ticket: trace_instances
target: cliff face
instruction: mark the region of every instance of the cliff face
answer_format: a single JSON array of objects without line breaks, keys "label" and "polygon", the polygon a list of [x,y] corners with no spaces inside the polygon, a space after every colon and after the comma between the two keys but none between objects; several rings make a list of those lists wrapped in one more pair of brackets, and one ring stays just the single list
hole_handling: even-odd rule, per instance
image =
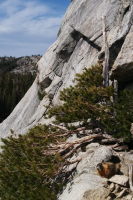
[{"label": "cliff face", "polygon": [[[11,129],[18,133],[25,133],[30,128],[39,123],[45,123],[51,121],[44,118],[47,108],[44,106],[48,106],[52,103],[55,104],[59,103],[59,92],[65,87],[71,85],[76,73],[81,72],[85,67],[89,67],[97,62],[103,55],[102,49],[103,45],[102,38],[102,22],[101,18],[104,14],[106,17],[106,23],[108,38],[110,49],[110,65],[112,68],[112,77],[118,80],[120,84],[132,83],[133,63],[133,42],[132,37],[133,25],[132,27],[133,19],[133,4],[132,0],[112,0],[108,1],[100,0],[73,0],[70,5],[65,15],[60,28],[57,39],[53,45],[48,50],[38,63],[38,74],[36,79],[31,87],[10,115],[0,126],[1,137],[6,137]],[[39,99],[38,92],[41,92],[42,97],[46,93],[47,93],[42,100]]]},{"label": "cliff face", "polygon": [[[102,0],[73,0],[70,5],[65,15],[60,28],[57,39],[53,45],[48,50],[38,63],[38,73],[34,83],[10,115],[4,122],[0,124],[0,133],[1,137],[7,137],[11,129],[18,133],[23,134],[30,128],[39,123],[49,123],[52,119],[45,119],[45,114],[49,105],[60,103],[59,98],[59,94],[62,89],[72,84],[76,73],[81,73],[85,67],[89,67],[96,63],[103,58],[104,52],[103,52],[102,23],[101,17],[106,15],[106,26],[110,51],[110,65],[111,77],[117,79],[119,84],[125,87],[131,87],[133,82],[133,41],[132,37],[133,31],[133,0],[110,0],[106,1]],[[82,153],[82,162],[78,165],[77,172],[73,180],[73,186],[69,183],[63,193],[59,198],[61,200],[74,199],[72,200],[90,199],[84,195],[86,191],[98,188],[103,186],[103,179],[93,174],[94,167],[100,159],[103,159],[110,155],[110,150],[103,149],[97,144],[92,144],[92,146],[88,146],[88,150],[86,153]],[[39,98],[39,94],[41,94],[41,99]]]}]

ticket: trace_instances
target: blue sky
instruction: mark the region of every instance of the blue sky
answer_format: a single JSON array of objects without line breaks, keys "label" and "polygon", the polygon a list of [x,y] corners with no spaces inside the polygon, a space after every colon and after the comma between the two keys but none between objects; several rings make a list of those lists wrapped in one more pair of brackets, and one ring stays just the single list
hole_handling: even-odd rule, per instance
[{"label": "blue sky", "polygon": [[28,55],[39,54],[43,54],[56,38],[57,33],[63,16],[71,0],[0,0],[0,56],[16,56],[16,57]]}]

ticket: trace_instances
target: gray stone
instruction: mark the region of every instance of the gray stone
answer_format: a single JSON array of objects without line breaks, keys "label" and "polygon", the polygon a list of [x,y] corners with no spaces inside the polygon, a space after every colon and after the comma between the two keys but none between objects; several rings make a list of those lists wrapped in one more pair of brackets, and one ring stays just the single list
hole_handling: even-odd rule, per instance
[{"label": "gray stone", "polygon": [[115,190],[112,192],[116,194],[120,192],[121,192],[121,188],[120,185],[116,184],[115,185]]},{"label": "gray stone", "polygon": [[115,187],[115,184],[113,183],[111,183],[109,187],[110,189],[110,191],[114,191]]},{"label": "gray stone", "polygon": [[117,198],[121,198],[127,194],[127,189],[126,188],[124,189],[118,194]]},{"label": "gray stone", "polygon": [[[133,69],[132,63],[133,59],[133,44],[132,35],[133,29],[132,20],[133,16],[132,12],[133,8],[133,0],[73,0],[70,4],[62,22],[57,39],[45,53],[38,63],[38,74],[36,79],[31,87],[10,115],[4,122],[0,124],[0,137],[7,137],[10,133],[11,128],[17,134],[25,134],[29,128],[41,123],[49,124],[54,119],[45,119],[44,117],[48,107],[49,106],[63,103],[59,99],[60,91],[67,87],[74,84],[73,81],[75,77],[76,73],[81,73],[86,66],[88,68],[97,63],[99,54],[104,54],[103,49],[102,26],[102,22],[101,18],[104,14],[106,17],[106,23],[107,33],[110,50],[110,65],[113,65],[112,76],[119,80],[121,82],[132,81]],[[96,165],[101,162],[110,160],[113,152],[110,148],[104,147],[99,147],[98,145],[91,147],[87,146],[87,151],[78,153],[82,160],[77,167],[77,171],[73,178],[72,182],[68,183],[62,194],[57,198],[60,200],[81,200],[86,192],[92,190],[96,191],[97,189],[102,187],[107,180],[97,175],[96,170]],[[47,95],[40,101],[38,97],[38,92],[41,84]],[[120,184],[126,184],[126,180],[124,183],[120,179]]]},{"label": "gray stone", "polygon": [[133,196],[131,195],[127,195],[126,200],[133,200]]},{"label": "gray stone", "polygon": [[103,160],[105,160],[110,159],[110,158],[113,154],[113,153],[110,148],[102,146],[99,147],[97,144],[91,143],[89,149],[89,144],[87,147],[87,151],[83,153],[80,153],[79,155],[82,159],[78,165],[77,167],[77,171],[74,177],[72,182],[67,184],[66,188],[63,192],[61,196],[60,194],[59,200],[71,200],[69,199],[77,200],[81,200],[86,191],[90,190],[94,190],[100,188],[106,184],[107,183],[107,179],[100,177],[97,173],[96,169],[96,165]]},{"label": "gray stone", "polygon": [[129,178],[127,176],[123,175],[115,175],[109,179],[109,181],[120,185],[123,186],[127,186],[129,181]]},{"label": "gray stone", "polygon": [[[51,119],[44,120],[44,116],[47,106],[51,105],[51,100],[53,105],[61,103],[59,99],[59,95],[61,90],[73,84],[73,80],[76,73],[81,73],[84,68],[90,66],[98,61],[98,56],[103,45],[102,30],[102,22],[101,17],[106,14],[106,24],[108,32],[108,38],[110,49],[111,63],[115,63],[113,74],[117,74],[118,69],[122,69],[119,75],[122,78],[123,70],[130,71],[132,59],[132,38],[131,39],[132,31],[132,0],[125,1],[123,0],[112,0],[108,1],[102,0],[73,0],[70,4],[62,22],[58,36],[58,37],[54,44],[47,50],[45,54],[38,63],[38,76],[34,83],[10,115],[0,126],[0,133],[3,138],[10,134],[10,129],[14,130],[17,133],[23,134],[30,128],[40,123],[47,123],[51,122]],[[39,88],[38,83],[44,83],[45,91],[47,93],[41,102],[38,98],[38,92]],[[49,77],[50,81],[46,82],[46,77]],[[60,81],[63,83],[59,85]]]},{"label": "gray stone", "polygon": [[112,71],[112,76],[120,82],[129,82],[133,81],[133,42],[132,38],[133,34],[133,27],[132,27],[126,38],[121,50],[114,64]]},{"label": "gray stone", "polygon": [[99,188],[95,190],[90,190],[86,192],[85,193],[82,199],[80,200],[107,200],[107,198],[108,198],[110,194],[110,190],[106,188],[102,187],[100,188]]}]

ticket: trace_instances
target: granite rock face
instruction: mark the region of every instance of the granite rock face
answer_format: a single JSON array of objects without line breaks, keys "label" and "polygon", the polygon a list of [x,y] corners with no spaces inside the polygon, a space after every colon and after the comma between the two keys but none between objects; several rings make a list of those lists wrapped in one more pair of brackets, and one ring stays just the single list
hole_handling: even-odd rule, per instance
[{"label": "granite rock face", "polygon": [[[133,155],[128,152],[121,152],[119,157],[121,165],[120,172],[109,179],[104,178],[98,175],[98,173],[96,169],[97,164],[103,162],[103,161],[107,162],[111,160],[116,154],[111,148],[112,147],[102,146],[97,143],[92,143],[88,145],[87,144],[87,148],[86,152],[79,152],[77,156],[77,157],[82,158],[82,159],[77,166],[75,174],[73,176],[72,180],[68,183],[64,189],[62,195],[61,193],[57,200],[71,200],[69,199],[76,200],[115,200],[113,199],[127,200],[130,195],[132,196],[131,192],[129,189],[129,175],[125,176],[125,171],[121,171],[121,170],[126,164],[126,168],[128,169],[128,165],[130,162],[129,160],[127,164],[127,159],[132,160],[131,156]],[[72,169],[72,165],[68,168]],[[70,158],[73,159],[75,158]]]},{"label": "granite rock face", "polygon": [[[114,75],[114,78],[118,80],[118,81],[124,83],[122,82],[127,82],[127,83],[131,82],[132,84],[133,78],[133,38],[132,40],[133,32],[133,25],[129,32],[127,36],[126,37],[125,41],[119,54],[116,60],[115,61],[114,65],[112,69],[112,75]],[[133,17],[133,14],[132,15]]]},{"label": "granite rock face", "polygon": [[69,199],[77,200],[81,200],[85,194],[87,190],[94,190],[104,186],[105,182],[106,184],[106,179],[101,177],[97,174],[96,167],[97,164],[102,162],[103,160],[106,161],[110,160],[113,153],[111,149],[107,147],[102,146],[98,146],[100,145],[96,143],[91,143],[93,144],[88,145],[87,150],[88,151],[79,153],[79,157],[83,158],[82,159],[82,161],[78,164],[77,169],[72,181],[69,183],[67,185],[62,194],[60,195],[59,200],[71,200]]},{"label": "granite rock face", "polygon": [[[40,123],[50,123],[51,119],[45,119],[45,114],[47,110],[48,106],[58,104],[60,103],[59,96],[61,90],[73,84],[76,73],[81,73],[85,67],[89,68],[103,58],[104,54],[103,49],[102,26],[102,16],[106,16],[106,26],[110,51],[110,67],[112,79],[117,79],[119,83],[125,84],[133,82],[133,41],[132,37],[133,27],[133,1],[131,0],[72,0],[62,22],[57,39],[51,47],[47,50],[45,54],[38,63],[38,73],[36,79],[31,87],[10,115],[0,126],[0,137],[7,137],[10,133],[11,128],[16,134],[22,134],[26,133],[28,129]],[[68,184],[66,188],[60,196],[58,200],[73,200],[90,199],[89,197],[85,196],[86,192],[92,190],[91,196],[96,188],[101,188],[106,197],[108,194],[108,190],[103,191],[103,186],[107,179],[102,178],[96,174],[95,166],[103,160],[107,160],[112,154],[111,150],[106,147],[100,147],[98,143],[88,147],[86,152],[79,153],[83,160],[77,165],[77,172],[74,176],[72,182]],[[42,97],[40,100],[39,96],[40,91]]]},{"label": "granite rock face", "polygon": [[[38,74],[36,79],[32,86],[11,114],[0,126],[0,131],[1,137],[5,137],[10,133],[10,129],[14,130],[17,133],[25,133],[30,128],[39,123],[49,123],[50,120],[43,119],[47,108],[45,107],[51,104],[59,104],[59,93],[62,89],[71,85],[76,73],[81,73],[85,67],[89,67],[97,62],[103,54],[102,47],[103,47],[102,30],[102,15],[106,16],[106,23],[108,38],[110,49],[110,66],[113,70],[112,76],[120,80],[127,82],[127,78],[131,83],[133,70],[132,63],[133,56],[132,55],[133,51],[132,32],[133,4],[132,0],[111,0],[107,1],[101,0],[73,0],[70,4],[62,22],[58,35],[58,37],[54,44],[50,47],[38,63]],[[40,100],[38,94],[39,88],[45,97]],[[127,75],[125,81],[125,70]]]}]

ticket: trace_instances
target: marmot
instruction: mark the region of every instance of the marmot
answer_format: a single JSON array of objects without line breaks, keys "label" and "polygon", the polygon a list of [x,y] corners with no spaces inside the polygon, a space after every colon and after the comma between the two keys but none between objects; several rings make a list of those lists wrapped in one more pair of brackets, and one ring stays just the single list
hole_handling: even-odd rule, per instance
[{"label": "marmot", "polygon": [[108,178],[109,178],[116,174],[120,173],[121,164],[119,163],[107,162],[104,162],[100,163],[96,166],[98,174],[103,177]]}]

